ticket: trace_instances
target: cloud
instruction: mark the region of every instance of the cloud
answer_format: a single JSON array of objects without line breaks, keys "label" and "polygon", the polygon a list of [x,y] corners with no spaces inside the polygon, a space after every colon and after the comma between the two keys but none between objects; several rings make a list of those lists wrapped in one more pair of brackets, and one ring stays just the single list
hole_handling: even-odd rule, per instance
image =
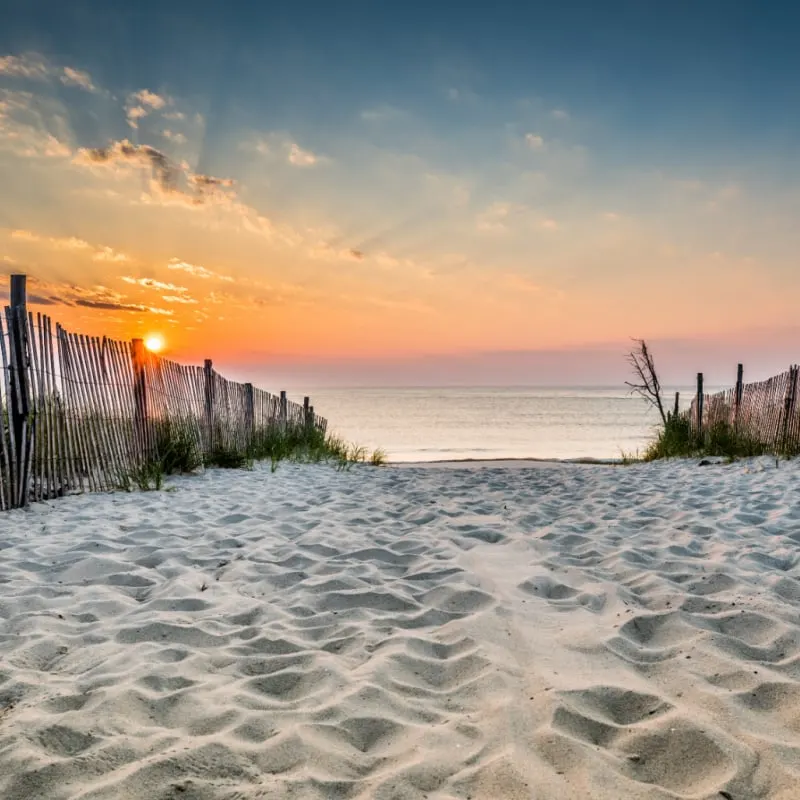
[{"label": "cloud", "polygon": [[554,119],[561,121],[566,121],[570,119],[570,114],[564,109],[557,108],[550,111],[550,116]]},{"label": "cloud", "polygon": [[38,54],[30,53],[19,56],[9,55],[0,58],[0,75],[39,81],[57,80],[65,86],[75,87],[91,93],[96,93],[100,91],[93,81],[89,73],[69,66],[57,67],[51,64]]},{"label": "cloud", "polygon": [[35,242],[40,241],[40,237],[31,231],[19,229],[20,230],[12,230],[9,236],[13,239],[31,242]]},{"label": "cloud", "polygon": [[155,110],[163,108],[168,104],[172,102],[171,98],[159,95],[146,89],[143,89],[129,96],[143,105]]},{"label": "cloud", "polygon": [[531,149],[536,150],[540,150],[544,148],[545,144],[544,139],[539,135],[532,133],[527,133],[525,136],[525,142],[527,146]]},{"label": "cloud", "polygon": [[237,208],[242,213],[251,210],[234,202],[235,194],[231,191],[236,182],[232,179],[192,173],[185,161],[178,166],[163,152],[149,145],[134,145],[127,138],[99,148],[81,148],[73,160],[78,165],[116,170],[134,167],[150,169],[151,175],[151,187],[155,199],[166,204],[172,202],[196,207],[210,200]]},{"label": "cloud", "polygon": [[125,139],[113,142],[109,146],[96,148],[80,148],[74,162],[84,165],[95,165],[111,167],[121,164],[132,164],[151,168],[154,179],[161,189],[168,191],[174,190],[176,184],[179,170],[168,158],[164,153],[148,145],[136,145]]},{"label": "cloud", "polygon": [[29,230],[16,229],[11,231],[10,238],[21,241],[36,243],[42,243],[59,250],[84,250],[91,249],[92,246],[84,240],[73,237],[43,237]]},{"label": "cloud", "polygon": [[129,256],[116,251],[109,247],[106,246],[99,249],[91,258],[95,261],[113,263],[118,263],[130,261]]},{"label": "cloud", "polygon": [[21,56],[9,55],[0,58],[0,75],[43,81],[50,77],[51,72],[48,66],[41,57],[31,54],[25,54]]},{"label": "cloud", "polygon": [[240,143],[239,148],[245,151],[253,152],[273,160],[285,158],[287,162],[293,166],[301,168],[309,168],[328,163],[330,159],[325,156],[305,148],[284,132],[275,132],[252,135]]},{"label": "cloud", "polygon": [[188,294],[189,290],[185,287],[162,281],[150,278],[137,278],[130,276],[122,276],[121,280],[125,282],[142,288],[149,289],[160,292],[169,292],[170,294],[161,295],[161,299],[165,302],[173,304],[196,304],[199,302]]},{"label": "cloud", "polygon": [[129,126],[135,129],[138,128],[138,122],[154,111],[159,111],[172,104],[173,99],[165,95],[160,95],[147,89],[142,89],[127,96],[126,108],[126,115]]},{"label": "cloud", "polygon": [[308,167],[316,165],[319,161],[319,157],[311,151],[303,149],[297,143],[290,143],[288,158],[289,162],[295,166],[302,167]]},{"label": "cloud", "polygon": [[84,240],[76,237],[55,237],[43,236],[29,230],[17,229],[10,232],[9,237],[14,240],[43,246],[62,251],[84,251],[93,250],[92,260],[99,262],[114,263],[128,262],[130,257],[107,246],[95,246]]},{"label": "cloud", "polygon": [[[185,120],[186,116],[183,112],[177,111],[172,111],[170,112],[166,112],[162,115],[164,119],[172,121],[181,121]],[[202,117],[198,122],[202,123]]]},{"label": "cloud", "polygon": [[100,90],[95,86],[89,73],[69,67],[64,67],[60,79],[64,85],[77,87],[94,94]]},{"label": "cloud", "polygon": [[226,282],[233,282],[233,277],[222,275],[206,268],[202,266],[196,265],[174,258],[168,263],[168,269],[182,271],[197,278],[218,280]]},{"label": "cloud", "polygon": [[155,279],[147,278],[137,278],[130,276],[122,276],[121,278],[124,282],[146,288],[150,288],[160,291],[168,291],[178,293],[184,293],[188,292],[188,288],[169,283],[162,282]]},{"label": "cloud", "polygon": [[60,305],[105,310],[153,314],[172,317],[174,311],[138,303],[129,302],[126,296],[103,285],[84,287],[73,284],[60,284],[47,282],[31,276],[29,280],[33,292],[29,296],[30,302],[42,305]]},{"label": "cloud", "polygon": [[235,180],[226,178],[225,179],[207,175],[193,173],[188,176],[189,182],[200,189],[230,188],[235,185]]},{"label": "cloud", "polygon": [[165,129],[161,135],[165,138],[177,144],[185,144],[187,141],[187,137],[183,134],[179,132],[174,132],[169,129]]},{"label": "cloud", "polygon": [[56,98],[37,96],[29,92],[0,89],[0,150],[5,150],[21,158],[48,158],[68,157],[73,153],[64,140],[69,138],[69,128],[63,107]]}]

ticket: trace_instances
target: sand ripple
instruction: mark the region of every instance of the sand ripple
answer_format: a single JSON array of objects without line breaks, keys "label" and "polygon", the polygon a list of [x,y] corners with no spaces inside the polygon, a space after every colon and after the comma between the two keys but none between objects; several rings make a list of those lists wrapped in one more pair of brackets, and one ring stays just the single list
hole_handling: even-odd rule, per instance
[{"label": "sand ripple", "polygon": [[362,800],[638,799],[797,798],[800,789],[800,467],[767,459],[732,465],[658,464],[622,468],[576,465],[363,468],[344,474],[322,466],[283,465],[278,471],[218,472],[174,481],[170,492],[76,497],[0,516],[0,793],[5,800],[335,798]]}]

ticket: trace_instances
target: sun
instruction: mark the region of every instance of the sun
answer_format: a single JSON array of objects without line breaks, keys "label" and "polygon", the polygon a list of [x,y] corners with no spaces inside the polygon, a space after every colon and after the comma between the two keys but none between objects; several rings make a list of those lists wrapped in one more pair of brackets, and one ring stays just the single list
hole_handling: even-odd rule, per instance
[{"label": "sun", "polygon": [[159,334],[152,334],[147,337],[144,343],[147,350],[154,353],[158,353],[164,349],[165,343],[164,338]]}]

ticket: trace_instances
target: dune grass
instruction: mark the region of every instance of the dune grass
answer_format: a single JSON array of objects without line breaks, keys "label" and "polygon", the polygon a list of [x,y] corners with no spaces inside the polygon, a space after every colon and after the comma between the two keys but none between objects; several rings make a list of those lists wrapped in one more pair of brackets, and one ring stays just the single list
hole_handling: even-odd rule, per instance
[{"label": "dune grass", "polygon": [[690,420],[685,416],[670,415],[643,453],[641,461],[652,461],[666,458],[719,457],[731,460],[766,455],[797,455],[793,452],[787,452],[776,443],[769,444],[755,439],[729,423],[722,421],[709,426],[699,435],[693,430]]},{"label": "dune grass", "polygon": [[329,463],[338,470],[348,471],[356,464],[365,464],[377,467],[386,464],[386,453],[380,448],[370,452],[364,447],[349,443],[335,434],[327,434],[315,427],[270,425],[254,433],[248,445],[242,447],[225,441],[225,437],[221,435],[214,437],[218,442],[209,453],[204,454],[195,429],[178,421],[165,421],[156,426],[155,455],[120,478],[120,488],[129,491],[135,487],[142,491],[162,489],[165,475],[193,473],[204,467],[214,467],[228,469],[251,469],[256,462],[269,461],[273,473],[282,461],[301,463]]}]

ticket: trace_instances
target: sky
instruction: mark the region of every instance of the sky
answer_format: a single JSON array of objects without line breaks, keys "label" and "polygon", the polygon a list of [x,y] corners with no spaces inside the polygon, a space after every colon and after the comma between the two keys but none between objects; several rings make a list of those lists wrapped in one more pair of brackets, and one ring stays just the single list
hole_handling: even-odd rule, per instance
[{"label": "sky", "polygon": [[48,2],[29,0],[3,15],[0,45],[0,269],[28,274],[30,305],[75,331],[121,338],[161,334],[169,357],[191,363],[210,356],[219,368],[308,384],[609,383],[624,379],[630,338],[646,338],[667,369],[665,380],[687,384],[700,369],[721,382],[745,359],[749,375],[764,377],[798,359],[800,286],[796,262],[800,247],[800,7],[793,3],[647,0],[465,3],[371,2]]}]

